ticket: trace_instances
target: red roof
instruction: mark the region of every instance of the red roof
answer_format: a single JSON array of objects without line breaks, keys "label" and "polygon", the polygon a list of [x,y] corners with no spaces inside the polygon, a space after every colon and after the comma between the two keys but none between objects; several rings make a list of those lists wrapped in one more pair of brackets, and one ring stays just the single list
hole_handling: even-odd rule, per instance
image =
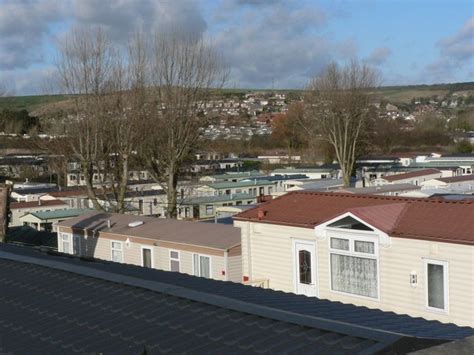
[{"label": "red roof", "polygon": [[416,198],[322,192],[296,191],[287,194],[236,215],[234,219],[274,224],[287,225],[308,228],[313,228],[318,225],[345,213],[350,212],[375,227],[393,236],[474,245],[474,200],[453,201]]},{"label": "red roof", "polygon": [[66,203],[60,200],[41,200],[41,202],[37,201],[23,202],[16,202],[10,203],[10,209],[23,209],[35,207],[46,206],[50,206],[65,205]]},{"label": "red roof", "polygon": [[389,181],[396,181],[406,179],[423,176],[435,174],[441,174],[441,171],[437,169],[429,168],[431,169],[424,169],[406,173],[387,176],[384,176],[383,179]]},{"label": "red roof", "polygon": [[84,189],[76,189],[72,190],[68,190],[60,191],[50,192],[47,194],[53,197],[61,197],[78,196],[87,195],[87,191]]}]

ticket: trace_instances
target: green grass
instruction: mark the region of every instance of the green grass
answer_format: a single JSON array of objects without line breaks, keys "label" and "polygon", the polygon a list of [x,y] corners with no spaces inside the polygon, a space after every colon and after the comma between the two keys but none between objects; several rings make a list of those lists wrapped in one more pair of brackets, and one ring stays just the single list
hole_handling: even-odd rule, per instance
[{"label": "green grass", "polygon": [[39,106],[50,103],[53,103],[69,99],[67,95],[37,95],[35,96],[20,96],[0,98],[0,110],[5,109],[16,110],[20,110],[25,109],[30,111]]}]

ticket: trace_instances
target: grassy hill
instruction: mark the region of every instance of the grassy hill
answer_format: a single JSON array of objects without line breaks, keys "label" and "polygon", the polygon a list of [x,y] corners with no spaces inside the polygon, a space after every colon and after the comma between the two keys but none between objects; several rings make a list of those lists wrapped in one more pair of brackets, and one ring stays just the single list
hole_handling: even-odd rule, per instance
[{"label": "grassy hill", "polygon": [[[383,87],[374,92],[380,99],[384,99],[389,102],[395,103],[408,103],[414,98],[421,98],[419,97],[429,98],[436,95],[443,96],[455,92],[469,92],[469,94],[474,95],[474,82],[466,82],[464,83],[441,84],[427,85],[399,86],[391,86]],[[0,110],[7,108],[7,109],[18,110],[25,109],[29,111],[41,110],[44,106],[56,106],[53,105],[70,99],[67,95],[39,95],[37,96],[20,96],[4,98],[0,98]],[[229,89],[219,89],[216,93],[225,97],[234,96],[241,96],[251,92],[262,92],[271,90],[243,89]],[[301,92],[300,90],[272,90],[277,92],[296,93]]]},{"label": "grassy hill", "polygon": [[63,101],[68,99],[68,95],[38,95],[34,96],[24,96],[6,97],[0,98],[0,110],[5,109],[16,110],[20,110],[25,109],[29,111],[32,111],[41,106],[52,103]]}]

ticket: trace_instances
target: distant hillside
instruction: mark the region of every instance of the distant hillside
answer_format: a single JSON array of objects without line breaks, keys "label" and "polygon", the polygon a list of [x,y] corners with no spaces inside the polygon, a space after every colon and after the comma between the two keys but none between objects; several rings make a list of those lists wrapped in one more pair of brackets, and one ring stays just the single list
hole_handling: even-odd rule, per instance
[{"label": "distant hillside", "polygon": [[44,105],[58,102],[63,101],[68,99],[68,95],[37,95],[33,96],[20,96],[8,97],[0,98],[0,110],[6,109],[15,110],[20,110],[25,109],[29,111],[32,111]]},{"label": "distant hillside", "polygon": [[[474,95],[474,82],[467,82],[463,83],[438,84],[430,85],[392,86],[383,87],[373,93],[386,101],[397,103],[408,103],[415,98],[422,98],[432,97],[436,95],[443,96],[457,92],[469,92],[470,95]],[[18,110],[25,109],[29,111],[37,111],[41,112],[48,108],[63,106],[60,103],[68,100],[70,97],[66,95],[39,95],[37,96],[20,96],[4,98],[0,98],[0,110],[5,109]],[[268,92],[273,90],[265,89],[229,89],[216,90],[216,95],[228,96],[242,96],[248,93],[255,92]],[[288,90],[280,89],[272,91],[293,93],[297,95],[302,90]]]}]

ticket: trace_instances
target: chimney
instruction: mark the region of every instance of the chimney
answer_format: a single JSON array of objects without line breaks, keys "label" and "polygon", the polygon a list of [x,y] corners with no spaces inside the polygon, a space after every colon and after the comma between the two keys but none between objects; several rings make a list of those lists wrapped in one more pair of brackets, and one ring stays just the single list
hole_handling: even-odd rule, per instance
[{"label": "chimney", "polygon": [[109,218],[107,221],[107,228],[110,229],[111,229],[111,221]]},{"label": "chimney", "polygon": [[38,206],[41,206],[41,198],[39,198],[38,201]]},{"label": "chimney", "polygon": [[266,211],[262,210],[263,209],[258,209],[257,214],[258,220],[262,220],[265,215],[266,215]]}]

